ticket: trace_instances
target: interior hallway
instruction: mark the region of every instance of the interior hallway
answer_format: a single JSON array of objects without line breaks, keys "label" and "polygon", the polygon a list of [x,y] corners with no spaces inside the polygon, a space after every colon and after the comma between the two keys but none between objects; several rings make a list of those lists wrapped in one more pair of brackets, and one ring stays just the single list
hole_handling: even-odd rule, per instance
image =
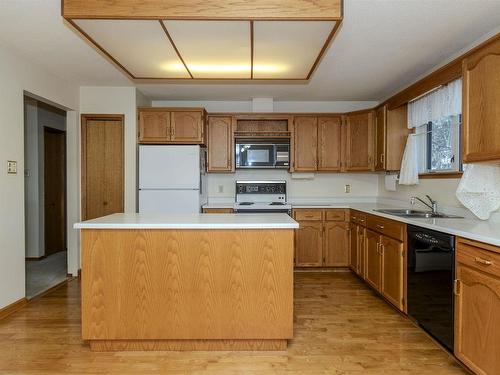
[{"label": "interior hallway", "polygon": [[295,276],[295,339],[290,343],[287,352],[140,352],[94,353],[81,341],[79,280],[75,279],[45,296],[29,304],[23,309],[0,322],[0,374],[54,374],[58,373],[81,374],[288,374],[408,374],[429,375],[466,374],[453,358],[436,345],[426,334],[386,304],[351,273],[343,272],[331,273],[297,272]]},{"label": "interior hallway", "polygon": [[67,277],[67,251],[61,251],[39,260],[32,260],[26,261],[26,298],[30,299],[64,281]]}]

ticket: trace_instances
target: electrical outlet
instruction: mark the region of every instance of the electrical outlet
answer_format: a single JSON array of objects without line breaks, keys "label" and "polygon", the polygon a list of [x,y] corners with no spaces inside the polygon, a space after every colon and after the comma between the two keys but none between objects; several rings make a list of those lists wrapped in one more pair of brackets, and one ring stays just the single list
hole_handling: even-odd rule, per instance
[{"label": "electrical outlet", "polygon": [[224,191],[224,186],[222,185],[218,185],[218,193],[223,193]]},{"label": "electrical outlet", "polygon": [[350,193],[351,191],[351,186],[348,184],[347,183],[344,187],[345,194],[346,193]]},{"label": "electrical outlet", "polygon": [[17,174],[17,161],[7,161],[7,173],[10,174]]}]

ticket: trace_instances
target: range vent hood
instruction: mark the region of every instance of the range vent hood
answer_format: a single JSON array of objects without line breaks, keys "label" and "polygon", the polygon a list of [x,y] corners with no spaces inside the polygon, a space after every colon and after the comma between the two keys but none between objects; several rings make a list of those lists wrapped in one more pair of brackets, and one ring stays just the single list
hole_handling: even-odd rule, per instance
[{"label": "range vent hood", "polygon": [[216,0],[144,0],[140,1],[126,0],[122,1],[100,0],[63,0],[63,17],[91,43],[134,80],[306,80],[310,78],[335,34],[342,20],[342,0],[291,0],[286,2],[275,0],[259,0],[250,2],[241,0],[224,1]]}]

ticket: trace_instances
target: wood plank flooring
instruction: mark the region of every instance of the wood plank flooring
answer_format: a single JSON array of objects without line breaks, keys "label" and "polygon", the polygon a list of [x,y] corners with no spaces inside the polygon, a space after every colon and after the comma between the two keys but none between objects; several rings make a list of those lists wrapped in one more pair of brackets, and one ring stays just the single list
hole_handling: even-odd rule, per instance
[{"label": "wood plank flooring", "polygon": [[51,293],[30,303],[27,307],[0,322],[0,374],[236,374],[343,374],[348,375],[391,374],[413,374],[426,375],[467,374],[456,362],[421,331],[379,298],[351,273],[305,273],[295,273],[295,339],[289,343],[288,351],[278,352],[137,352],[99,353],[93,352],[81,341],[79,280],[74,280]]}]

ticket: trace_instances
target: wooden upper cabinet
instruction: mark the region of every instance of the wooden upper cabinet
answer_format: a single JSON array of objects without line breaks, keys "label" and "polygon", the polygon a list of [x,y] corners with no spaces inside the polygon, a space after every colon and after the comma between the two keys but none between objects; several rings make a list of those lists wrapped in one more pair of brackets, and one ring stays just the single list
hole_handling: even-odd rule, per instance
[{"label": "wooden upper cabinet", "polygon": [[342,120],[341,116],[333,116],[331,117],[318,117],[318,170],[323,171],[341,171],[341,158]]},{"label": "wooden upper cabinet", "polygon": [[385,105],[376,109],[375,122],[375,130],[374,134],[375,142],[374,146],[375,146],[374,154],[375,158],[374,163],[374,168],[376,171],[385,170],[386,148],[386,139],[387,133],[386,128],[387,112],[387,108]]},{"label": "wooden upper cabinet", "polygon": [[144,143],[165,143],[169,141],[170,137],[170,113],[162,111],[139,111],[139,142]]},{"label": "wooden upper cabinet", "polygon": [[326,221],[324,225],[324,266],[333,267],[345,267],[349,266],[349,223],[336,221]]},{"label": "wooden upper cabinet", "polygon": [[205,111],[203,108],[189,109],[163,108],[139,108],[139,143],[154,144],[204,144],[205,122]]},{"label": "wooden upper cabinet", "polygon": [[345,155],[346,171],[369,171],[373,170],[373,119],[374,115],[372,110],[353,113],[345,115],[346,125],[346,138]]},{"label": "wooden upper cabinet", "polygon": [[500,160],[500,38],[496,42],[463,59],[463,93],[462,97],[463,149],[463,162],[471,162]]},{"label": "wooden upper cabinet", "polygon": [[322,221],[299,221],[299,228],[295,232],[295,251],[296,249],[295,258],[295,265],[300,267],[301,266],[309,267],[314,266],[318,267],[322,266],[323,256],[323,225]]},{"label": "wooden upper cabinet", "polygon": [[405,264],[404,243],[381,235],[382,272],[382,277],[381,292],[383,296],[399,309],[403,311],[404,309],[404,271]]},{"label": "wooden upper cabinet", "polygon": [[386,110],[386,117],[385,158],[385,164],[384,168],[389,171],[397,171],[401,169],[401,164],[404,151],[409,133],[407,115],[407,103],[401,106],[391,110]]},{"label": "wooden upper cabinet", "polygon": [[210,172],[230,172],[234,171],[234,164],[233,160],[234,150],[234,140],[233,136],[234,132],[233,120],[233,116],[208,116],[208,170]]},{"label": "wooden upper cabinet", "polygon": [[294,168],[295,171],[316,171],[318,168],[318,121],[317,117],[311,116],[299,116],[294,118],[294,132],[295,136],[294,147],[294,161],[295,159]]},{"label": "wooden upper cabinet", "polygon": [[177,143],[183,143],[194,144],[204,143],[204,114],[202,110],[197,111],[175,111],[171,112],[171,141]]},{"label": "wooden upper cabinet", "polygon": [[365,258],[366,266],[366,280],[371,286],[377,290],[380,290],[381,282],[381,267],[380,244],[380,235],[370,230],[366,230],[366,248],[365,252],[366,260]]}]

